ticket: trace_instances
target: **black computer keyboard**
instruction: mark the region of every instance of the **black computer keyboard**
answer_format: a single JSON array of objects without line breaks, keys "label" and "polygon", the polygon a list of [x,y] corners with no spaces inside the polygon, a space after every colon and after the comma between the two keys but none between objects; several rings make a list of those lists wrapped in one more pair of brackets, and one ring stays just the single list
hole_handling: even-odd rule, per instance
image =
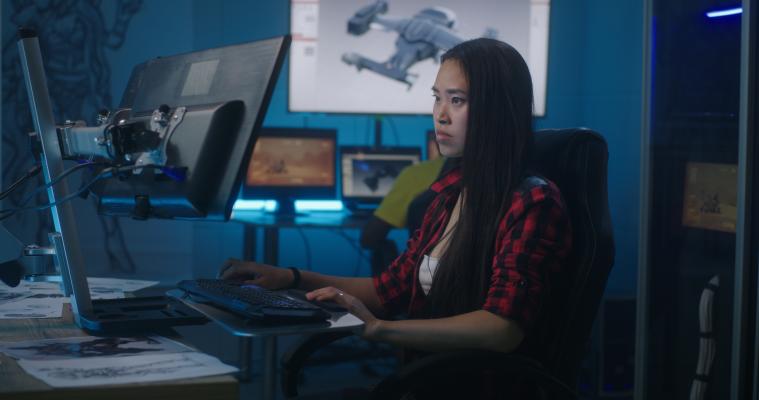
[{"label": "black computer keyboard", "polygon": [[179,282],[178,287],[194,295],[199,296],[216,306],[223,308],[252,319],[268,322],[324,321],[330,317],[330,313],[323,309],[306,301],[300,300],[275,291],[268,290],[261,287],[240,282],[212,279],[199,279],[197,280],[186,280]]}]

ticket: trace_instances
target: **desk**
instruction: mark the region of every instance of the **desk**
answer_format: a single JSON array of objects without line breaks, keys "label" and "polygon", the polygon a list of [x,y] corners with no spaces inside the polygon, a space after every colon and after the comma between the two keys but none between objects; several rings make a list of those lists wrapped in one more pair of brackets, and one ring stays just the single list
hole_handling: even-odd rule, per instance
[{"label": "desk", "polygon": [[244,379],[249,375],[252,353],[252,338],[257,337],[262,338],[264,343],[263,390],[263,400],[272,400],[276,398],[277,387],[276,382],[277,365],[276,350],[276,337],[281,335],[300,334],[312,334],[330,331],[359,330],[363,325],[363,321],[348,313],[331,313],[332,317],[327,322],[321,323],[282,325],[257,325],[231,313],[212,306],[195,301],[183,291],[179,289],[167,291],[167,295],[178,299],[184,303],[200,312],[231,334],[240,338],[240,376]]},{"label": "desk", "polygon": [[[186,400],[197,399],[239,400],[239,383],[231,375],[140,384],[115,385],[75,388],[55,389],[25,373],[12,358],[0,354],[0,399],[24,400],[55,399],[70,399],[85,400],[89,399],[130,400],[146,398]],[[70,305],[65,303],[62,318],[46,319],[12,319],[0,321],[0,341],[14,341],[82,336],[87,334],[74,324]]]},{"label": "desk", "polygon": [[[252,337],[262,337],[264,345],[264,354],[263,399],[268,400],[276,398],[277,345],[276,340],[277,335],[316,333],[332,330],[356,330],[363,326],[363,322],[349,314],[340,318],[333,318],[328,326],[318,326],[313,324],[270,328],[254,328],[241,322],[240,318],[212,307],[205,306],[182,297],[182,291],[167,294],[181,299],[186,304],[196,309],[220,325],[230,333],[240,338],[240,377],[245,381],[249,376],[252,353]],[[357,215],[346,212],[311,212],[287,216],[262,211],[246,210],[234,212],[231,220],[244,225],[243,260],[256,260],[256,229],[261,226],[264,230],[263,263],[278,266],[279,228],[321,228],[328,229],[363,228],[370,215]]]}]

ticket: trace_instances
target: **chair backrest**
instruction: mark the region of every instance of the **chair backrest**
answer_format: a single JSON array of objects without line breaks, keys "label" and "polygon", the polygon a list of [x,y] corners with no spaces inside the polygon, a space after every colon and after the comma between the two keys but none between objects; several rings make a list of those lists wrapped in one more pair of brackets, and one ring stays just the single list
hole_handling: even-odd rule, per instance
[{"label": "chair backrest", "polygon": [[570,258],[561,281],[553,283],[550,304],[535,329],[531,347],[538,350],[537,357],[554,376],[572,387],[576,387],[577,376],[586,348],[614,259],[615,253],[607,191],[607,170],[608,152],[606,142],[602,136],[590,129],[579,128],[575,129],[545,130],[536,132],[531,168],[556,183],[560,189],[567,205],[573,230],[573,243]]}]

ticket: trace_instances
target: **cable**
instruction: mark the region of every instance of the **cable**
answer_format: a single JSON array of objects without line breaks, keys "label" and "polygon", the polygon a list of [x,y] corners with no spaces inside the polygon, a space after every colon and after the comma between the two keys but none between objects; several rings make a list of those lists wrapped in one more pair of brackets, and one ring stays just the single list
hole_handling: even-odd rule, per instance
[{"label": "cable", "polygon": [[[361,263],[362,259],[363,251],[360,250],[357,257],[355,266],[354,267],[354,271],[353,276],[359,276],[360,269],[361,267]],[[370,269],[371,271],[371,266]]]},{"label": "cable", "polygon": [[97,175],[88,183],[75,192],[65,197],[54,202],[38,206],[19,207],[19,208],[0,210],[0,221],[5,220],[16,213],[25,211],[34,210],[42,211],[59,205],[75,198],[86,191],[99,180],[108,176],[108,174],[117,175],[118,173],[141,168],[148,168],[161,169],[161,166],[151,164],[149,165],[135,165],[124,167],[119,167],[115,166],[106,168]]},{"label": "cable", "polygon": [[4,191],[0,193],[0,200],[3,200],[29,179],[37,175],[41,170],[41,165],[35,165],[22,176],[13,183]]},{"label": "cable", "polygon": [[[101,215],[97,215],[103,230],[104,250],[109,263],[110,270],[115,270],[127,273],[132,273],[136,272],[136,264],[130,253],[126,243],[119,219],[114,217],[108,217]],[[111,239],[114,234],[116,235],[123,253],[123,257],[118,257],[112,248],[111,243]],[[92,192],[93,206],[97,209],[98,196]],[[126,267],[121,261],[126,259]],[[112,227],[109,227],[109,220],[112,224]]]},{"label": "cable", "polygon": [[340,229],[339,230],[335,230],[336,234],[346,240],[357,252],[359,258],[358,259],[356,266],[354,270],[354,276],[358,276],[361,264],[360,262],[362,259],[371,265],[371,259],[366,255],[361,247],[357,244],[355,240],[348,235],[344,230]]},{"label": "cable", "polygon": [[[99,220],[103,231],[103,239],[104,249],[109,265],[112,270],[117,269],[121,270],[120,265],[121,265],[112,249],[110,245],[110,238],[111,234],[106,218],[103,216],[99,216]],[[119,267],[114,268],[115,263]]]},{"label": "cable", "polygon": [[[127,273],[132,273],[136,271],[136,265],[129,252],[123,237],[123,232],[120,227],[118,218],[99,216],[99,219],[104,232],[103,238],[104,240],[104,250],[108,259],[111,270],[115,270]],[[126,266],[122,262],[122,258],[118,257],[112,248],[110,242],[110,238],[115,234],[120,242],[124,255],[123,259],[126,259]],[[113,224],[109,227],[109,220]]]},{"label": "cable", "polygon": [[117,218],[113,218],[114,226],[118,239],[123,251],[128,264],[128,272],[136,272],[136,264],[127,246],[122,227],[120,225],[120,220]]},{"label": "cable", "polygon": [[19,205],[24,205],[30,201],[35,195],[53,186],[61,181],[68,176],[80,169],[96,165],[108,165],[104,162],[85,162],[72,167],[66,170],[57,177],[50,181],[50,182],[38,187],[24,197]]},{"label": "cable", "polygon": [[691,385],[690,400],[703,400],[706,396],[708,381],[712,366],[716,353],[716,341],[714,336],[713,323],[713,303],[715,294],[719,287],[719,276],[715,275],[710,280],[702,292],[699,305],[699,318],[700,336],[699,353],[696,371],[696,375]]},{"label": "cable", "polygon": [[303,228],[298,227],[296,229],[303,241],[306,254],[307,263],[306,268],[309,271],[313,270],[312,269],[312,260],[310,244],[305,234],[302,229]]},{"label": "cable", "polygon": [[364,259],[368,262],[370,262],[370,258],[366,255],[363,253],[363,249],[357,244],[356,245],[355,240],[348,235],[341,229],[337,230],[335,230],[336,234],[341,237],[345,239],[353,248],[359,252]]}]

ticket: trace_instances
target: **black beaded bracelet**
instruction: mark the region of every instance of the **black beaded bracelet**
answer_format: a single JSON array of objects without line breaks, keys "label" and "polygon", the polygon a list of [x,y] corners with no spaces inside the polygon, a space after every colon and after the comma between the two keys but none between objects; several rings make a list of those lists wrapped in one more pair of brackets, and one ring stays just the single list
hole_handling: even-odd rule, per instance
[{"label": "black beaded bracelet", "polygon": [[301,276],[300,272],[297,268],[291,267],[288,268],[293,272],[293,279],[292,283],[289,288],[293,289],[297,289],[298,288],[300,284]]}]

